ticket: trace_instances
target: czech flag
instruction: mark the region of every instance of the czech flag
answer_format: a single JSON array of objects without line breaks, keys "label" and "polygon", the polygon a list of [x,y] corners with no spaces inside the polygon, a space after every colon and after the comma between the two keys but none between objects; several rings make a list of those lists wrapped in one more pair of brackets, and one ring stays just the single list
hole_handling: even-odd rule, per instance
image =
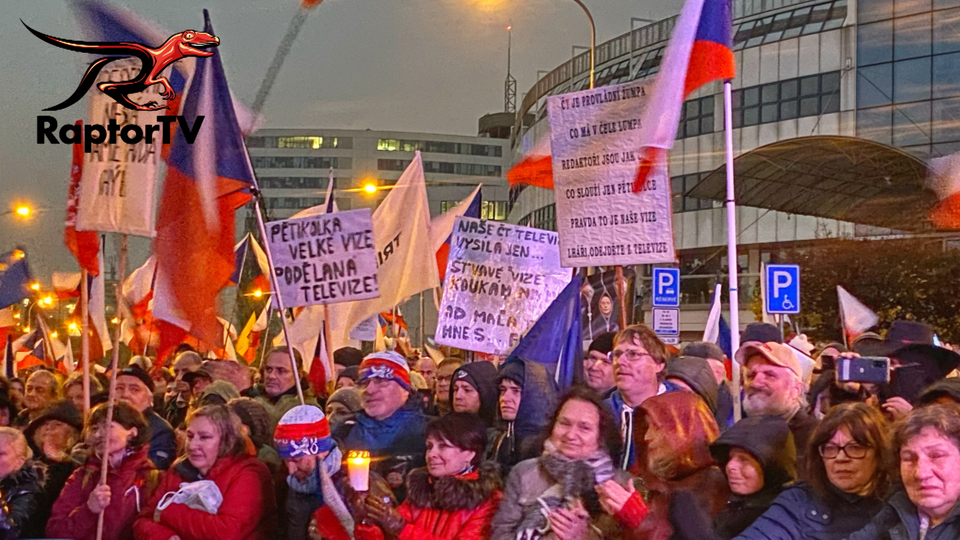
[{"label": "czech flag", "polygon": [[30,287],[30,272],[25,257],[25,253],[23,249],[18,248],[10,252],[0,255],[0,309],[10,306],[32,295]]},{"label": "czech flag", "polygon": [[672,148],[678,128],[684,100],[691,92],[708,83],[720,79],[732,79],[735,75],[735,63],[732,48],[732,15],[731,0],[687,0],[678,19],[666,51],[649,100],[642,114],[641,153],[640,166],[632,189],[635,193],[643,190],[646,180],[653,168],[665,160],[666,151]]},{"label": "czech flag", "polygon": [[545,133],[537,142],[532,149],[524,155],[523,159],[508,171],[507,178],[508,183],[511,188],[519,184],[525,184],[552,190],[554,189],[554,183],[552,163],[550,133]]},{"label": "czech flag", "polygon": [[[157,235],[153,248],[157,263],[154,316],[181,328],[215,347],[222,346],[222,328],[216,318],[217,294],[229,281],[234,269],[235,210],[252,200],[250,189],[254,184],[254,176],[225,76],[219,52],[211,56],[198,58],[189,93],[184,99],[182,114],[197,133],[192,144],[188,143],[181,129],[175,134],[168,160],[168,170],[157,219]],[[204,10],[204,32],[214,34],[208,13]],[[196,128],[199,117],[204,117],[203,124]]]},{"label": "czech flag", "polygon": [[471,194],[447,212],[431,220],[430,227],[430,238],[435,252],[441,282],[443,281],[448,260],[451,239],[454,225],[457,217],[463,216],[480,219],[482,201],[481,192],[482,185],[478,185]]}]

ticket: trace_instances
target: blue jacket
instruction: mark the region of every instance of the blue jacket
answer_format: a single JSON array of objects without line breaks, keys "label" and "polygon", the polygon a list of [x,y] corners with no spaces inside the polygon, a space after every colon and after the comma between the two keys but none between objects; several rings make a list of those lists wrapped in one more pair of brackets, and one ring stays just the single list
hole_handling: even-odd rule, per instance
[{"label": "blue jacket", "polygon": [[[917,508],[909,499],[905,491],[901,489],[890,498],[887,504],[875,518],[865,528],[850,536],[848,540],[918,540],[920,524]],[[960,504],[956,504],[946,520],[939,525],[928,530],[924,540],[952,540],[960,538]]]},{"label": "blue jacket", "polygon": [[832,501],[828,503],[817,496],[809,485],[801,483],[783,491],[774,501],[770,508],[734,540],[838,540],[847,539],[850,535],[866,526],[883,507],[883,502],[879,499],[861,497],[836,491]]},{"label": "blue jacket", "polygon": [[[632,415],[630,418],[630,422],[626,429],[623,427],[624,413],[626,406],[619,390],[615,390],[604,402],[609,408],[613,415],[617,427],[621,434],[621,440],[623,444],[623,455],[617,457],[615,462],[620,469],[628,470],[633,466],[636,461],[636,448],[634,442],[634,433]],[[679,386],[669,381],[665,381],[661,383],[664,391],[658,393],[665,393],[682,390]],[[636,408],[633,409],[635,414]]]},{"label": "blue jacket", "polygon": [[170,424],[156,413],[151,407],[143,412],[151,428],[151,437],[148,455],[158,469],[167,470],[176,456],[176,439]]},{"label": "blue jacket", "polygon": [[400,501],[404,498],[403,484],[391,481],[390,473],[399,473],[404,480],[408,472],[416,468],[425,466],[425,431],[427,420],[415,402],[406,405],[384,420],[375,420],[362,411],[357,415],[355,424],[349,427],[349,432],[343,437],[341,447],[345,454],[351,450],[367,450],[373,458],[382,458],[371,462],[371,470],[387,479]]}]

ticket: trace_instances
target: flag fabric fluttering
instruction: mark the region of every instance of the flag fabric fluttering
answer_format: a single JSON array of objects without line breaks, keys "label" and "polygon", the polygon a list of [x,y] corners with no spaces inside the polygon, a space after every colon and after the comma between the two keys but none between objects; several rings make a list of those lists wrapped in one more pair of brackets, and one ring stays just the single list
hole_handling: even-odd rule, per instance
[{"label": "flag fabric fluttering", "polygon": [[[155,317],[180,327],[215,347],[222,346],[220,328],[216,318],[216,303],[219,292],[227,283],[234,269],[234,248],[235,210],[250,201],[254,178],[219,53],[206,57],[198,58],[189,93],[184,99],[182,113],[190,126],[195,126],[200,116],[205,117],[193,144],[188,144],[181,131],[176,132],[168,160],[168,168],[159,210],[154,248],[158,267],[154,313]],[[204,11],[204,32],[214,34],[208,13]]]},{"label": "flag fabric fluttering", "polygon": [[436,254],[437,264],[440,282],[444,280],[449,254],[451,237],[457,217],[463,216],[480,219],[482,200],[481,189],[483,184],[478,184],[471,194],[445,213],[432,219],[430,223],[430,231],[431,243]]},{"label": "flag fabric fluttering", "polygon": [[508,358],[517,358],[542,364],[553,377],[558,386],[562,390],[581,380],[583,376],[583,347],[581,335],[582,327],[580,304],[581,278],[578,273],[547,308],[541,316],[521,339]]},{"label": "flag fabric fluttering", "polygon": [[[269,265],[266,254],[251,233],[247,233],[244,237],[234,248],[235,258],[235,264],[233,273],[229,279],[229,284],[240,286],[244,274],[249,276],[247,289],[254,291],[259,290],[261,295],[265,295],[271,291],[269,275]],[[251,266],[246,262],[248,254],[252,254],[256,266]]]},{"label": "flag fabric fluttering", "polygon": [[554,189],[550,135],[548,132],[542,135],[530,151],[526,153],[522,159],[507,172],[507,181],[511,188],[520,184],[525,184],[550,190]]},{"label": "flag fabric fluttering", "polygon": [[30,332],[25,334],[12,343],[12,348],[15,360],[15,367],[14,368],[16,372],[33,367],[46,365],[46,358],[43,337],[39,328],[35,328]]},{"label": "flag fabric fluttering", "polygon": [[81,272],[52,272],[52,284],[58,299],[63,300],[71,298],[77,298],[80,296]]},{"label": "flag fabric fluttering", "polygon": [[672,148],[677,133],[684,100],[692,92],[701,86],[718,79],[732,79],[735,75],[735,63],[732,44],[732,11],[731,0],[686,0],[675,26],[653,86],[650,99],[646,104],[641,116],[641,141],[640,164],[633,188],[634,193],[642,191],[650,172],[665,161],[667,151]]},{"label": "flag fabric fluttering", "polygon": [[254,311],[241,331],[237,339],[235,349],[238,355],[244,359],[248,365],[252,364],[256,358],[256,353],[260,343],[261,332],[267,328],[269,307],[264,307],[258,316]]},{"label": "flag fabric fluttering", "polygon": [[837,289],[839,308],[842,322],[848,339],[851,339],[867,331],[879,323],[879,316],[841,286],[837,285]]},{"label": "flag fabric fluttering", "polygon": [[702,342],[717,343],[720,332],[719,324],[722,311],[721,299],[722,285],[720,282],[715,285],[714,295],[708,315],[702,338]]},{"label": "flag fabric fluttering", "polygon": [[[67,207],[64,232],[64,242],[68,249],[78,262],[81,268],[91,275],[96,276],[99,272],[97,254],[99,250],[99,237],[97,231],[77,231],[76,227],[79,204],[81,179],[84,154],[82,146],[74,143],[72,150],[72,162],[68,190]],[[76,121],[77,126],[81,125],[83,121]]]},{"label": "flag fabric fluttering", "polygon": [[[104,357],[112,348],[112,342],[108,331],[105,311],[106,303],[105,273],[101,272],[96,277],[88,276],[89,282],[89,300],[88,315],[89,319],[88,330],[90,334],[90,358],[94,360]],[[99,266],[103,269],[103,250],[98,250]]]},{"label": "flag fabric fluttering", "polygon": [[30,273],[24,250],[18,248],[10,252],[0,255],[0,309],[6,308],[31,296],[32,292],[30,288]]},{"label": "flag fabric fluttering", "polygon": [[308,381],[315,395],[327,395],[330,388],[335,381],[336,372],[333,368],[333,364],[327,351],[326,340],[326,321],[322,321],[318,337],[317,343],[311,356],[311,361],[310,366],[304,366],[308,371]]},{"label": "flag fabric fluttering", "polygon": [[929,163],[929,170],[928,185],[936,194],[939,201],[936,206],[932,209],[930,217],[935,226],[941,229],[960,229],[960,152],[946,156],[931,159]]}]

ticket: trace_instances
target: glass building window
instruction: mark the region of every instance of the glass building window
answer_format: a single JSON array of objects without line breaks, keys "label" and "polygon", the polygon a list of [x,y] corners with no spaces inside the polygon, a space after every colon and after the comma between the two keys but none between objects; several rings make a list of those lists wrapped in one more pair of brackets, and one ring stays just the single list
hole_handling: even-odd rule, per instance
[{"label": "glass building window", "polygon": [[931,0],[894,0],[894,17],[899,17],[918,13],[929,12],[931,9]]},{"label": "glass building window", "polygon": [[681,112],[681,117],[677,137],[679,139],[701,135],[714,132],[714,96],[703,97],[686,101]]},{"label": "glass building window", "polygon": [[930,101],[896,106],[893,112],[893,145],[900,147],[912,146],[930,143]]},{"label": "glass building window", "polygon": [[[734,51],[792,38],[804,34],[810,34],[840,27],[845,19],[847,12],[847,0],[836,0],[832,2],[826,2],[813,6],[804,7],[756,20],[745,21],[734,27]],[[758,8],[752,12],[764,11]],[[769,10],[770,6],[763,9]]]},{"label": "glass building window", "polygon": [[861,25],[857,27],[857,57],[859,66],[869,65],[891,61],[893,57],[893,25],[891,21],[885,21],[876,23]]},{"label": "glass building window", "polygon": [[952,9],[936,13],[936,22],[933,26],[933,53],[936,54],[960,51],[960,9]]},{"label": "glass building window", "polygon": [[934,143],[939,143],[953,141],[960,141],[960,98],[951,98],[949,99],[936,100],[932,102],[932,135]]},{"label": "glass building window", "polygon": [[889,106],[857,111],[857,135],[862,138],[871,140],[885,144],[891,144],[891,129],[892,125],[891,120],[892,107]]},{"label": "glass building window", "polygon": [[859,0],[857,5],[858,17],[858,23],[862,24],[875,21],[890,19],[893,15],[893,6],[894,0]]},{"label": "glass building window", "polygon": [[960,95],[960,53],[952,53],[950,54],[940,55],[933,57],[933,98],[937,98],[952,97]]},{"label": "glass building window", "polygon": [[931,77],[931,57],[895,62],[893,73],[894,91],[893,95],[895,103],[903,103],[922,100],[929,100],[931,95],[930,81]]},{"label": "glass building window", "polygon": [[894,33],[895,37],[894,54],[894,59],[898,60],[931,55],[931,13],[921,15],[901,18],[894,20]]},{"label": "glass building window", "polygon": [[865,108],[889,104],[892,98],[893,76],[892,66],[890,63],[858,68],[857,95],[857,108]]},{"label": "glass building window", "polygon": [[839,89],[841,74],[837,71],[741,89],[733,93],[734,128],[791,119],[807,116],[814,116],[839,111],[840,107]]}]

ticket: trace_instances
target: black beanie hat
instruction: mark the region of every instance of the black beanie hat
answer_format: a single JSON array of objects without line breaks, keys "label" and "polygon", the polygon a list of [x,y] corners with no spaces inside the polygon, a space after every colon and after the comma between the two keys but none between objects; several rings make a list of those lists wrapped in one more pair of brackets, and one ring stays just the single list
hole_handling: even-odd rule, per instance
[{"label": "black beanie hat", "polygon": [[588,348],[588,352],[593,351],[599,352],[603,354],[607,354],[611,352],[613,348],[614,337],[616,336],[616,332],[606,332],[597,336],[590,344]]},{"label": "black beanie hat", "polygon": [[155,390],[155,386],[154,382],[146,371],[144,371],[139,365],[133,364],[135,365],[129,365],[118,372],[118,376],[131,376],[140,379],[152,394]]}]

